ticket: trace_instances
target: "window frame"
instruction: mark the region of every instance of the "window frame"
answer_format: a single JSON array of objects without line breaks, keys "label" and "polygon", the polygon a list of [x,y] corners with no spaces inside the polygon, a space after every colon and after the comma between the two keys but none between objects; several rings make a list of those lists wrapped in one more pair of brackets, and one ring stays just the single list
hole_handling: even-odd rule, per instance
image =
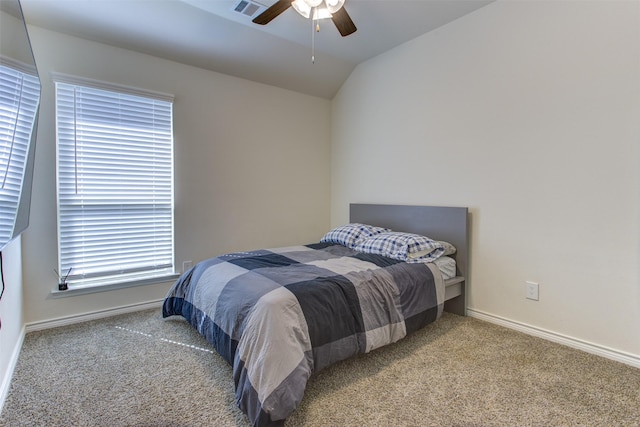
[{"label": "window frame", "polygon": [[[69,294],[83,293],[157,283],[175,279],[177,277],[175,259],[175,176],[174,172],[175,158],[173,123],[173,111],[174,97],[163,93],[155,92],[99,81],[56,73],[52,73],[55,89],[56,163],[57,234],[58,260],[58,271],[62,277],[67,274],[68,269],[63,267],[63,256],[61,252],[61,186],[60,181],[61,177],[59,128],[59,101],[58,84],[77,86],[93,90],[113,92],[123,95],[141,97],[150,100],[166,102],[170,103],[169,109],[170,155],[170,212],[168,216],[170,220],[170,262],[168,267],[157,270],[149,268],[139,272],[132,272],[121,274],[115,271],[110,274],[101,274],[96,277],[87,277],[83,274],[79,275],[72,271],[68,281],[68,290],[60,291]],[[74,116],[74,128],[78,128]],[[112,220],[118,220],[114,216]]]}]

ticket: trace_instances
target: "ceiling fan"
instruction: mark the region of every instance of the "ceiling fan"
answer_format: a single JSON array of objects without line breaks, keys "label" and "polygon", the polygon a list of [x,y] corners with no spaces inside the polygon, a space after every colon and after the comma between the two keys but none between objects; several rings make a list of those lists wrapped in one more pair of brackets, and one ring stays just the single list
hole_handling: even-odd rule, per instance
[{"label": "ceiling fan", "polygon": [[254,18],[252,22],[261,25],[266,25],[289,8],[292,7],[299,13],[306,18],[312,17],[313,20],[327,18],[331,19],[342,36],[347,36],[358,30],[343,6],[346,0],[277,0],[273,5],[268,8],[261,14]]}]

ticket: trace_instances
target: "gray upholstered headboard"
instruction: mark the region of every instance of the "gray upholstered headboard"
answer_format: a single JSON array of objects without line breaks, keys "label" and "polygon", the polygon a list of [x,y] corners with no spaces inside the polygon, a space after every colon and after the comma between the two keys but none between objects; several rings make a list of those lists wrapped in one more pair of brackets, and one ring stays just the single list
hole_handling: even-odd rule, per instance
[{"label": "gray upholstered headboard", "polygon": [[395,231],[404,231],[424,235],[433,239],[447,241],[456,246],[457,252],[454,257],[458,268],[458,275],[468,278],[468,209],[464,207],[409,206],[403,205],[361,204],[350,204],[350,222],[362,223],[390,228]]}]

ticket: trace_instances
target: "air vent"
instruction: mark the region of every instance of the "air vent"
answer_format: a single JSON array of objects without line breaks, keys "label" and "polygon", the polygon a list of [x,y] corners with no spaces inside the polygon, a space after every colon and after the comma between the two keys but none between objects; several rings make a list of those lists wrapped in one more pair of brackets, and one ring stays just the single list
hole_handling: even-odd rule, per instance
[{"label": "air vent", "polygon": [[262,9],[266,7],[261,4],[254,1],[248,0],[240,0],[234,5],[233,10],[236,12],[240,13],[249,17],[252,17],[258,13]]}]

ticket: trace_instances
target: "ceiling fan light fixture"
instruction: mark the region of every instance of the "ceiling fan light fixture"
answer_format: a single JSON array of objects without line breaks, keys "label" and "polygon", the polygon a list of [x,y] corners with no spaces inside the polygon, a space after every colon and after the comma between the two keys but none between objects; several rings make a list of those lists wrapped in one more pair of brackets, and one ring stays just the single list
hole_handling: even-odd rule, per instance
[{"label": "ceiling fan light fixture", "polygon": [[332,17],[331,13],[327,8],[323,7],[315,7],[313,10],[313,20],[327,19]]},{"label": "ceiling fan light fixture", "polygon": [[303,0],[306,4],[310,6],[311,8],[320,6],[323,2],[325,0]]},{"label": "ceiling fan light fixture", "polygon": [[310,18],[311,14],[312,7],[308,5],[306,1],[302,0],[296,0],[291,3],[291,4],[294,9],[297,12],[305,18]]},{"label": "ceiling fan light fixture", "polygon": [[344,4],[345,0],[294,0],[291,4],[294,9],[301,15],[306,18],[312,17],[313,20],[326,19],[331,18],[333,13],[337,12]]},{"label": "ceiling fan light fixture", "polygon": [[329,12],[332,14],[335,13],[342,8],[345,2],[345,0],[325,0],[325,3]]}]

